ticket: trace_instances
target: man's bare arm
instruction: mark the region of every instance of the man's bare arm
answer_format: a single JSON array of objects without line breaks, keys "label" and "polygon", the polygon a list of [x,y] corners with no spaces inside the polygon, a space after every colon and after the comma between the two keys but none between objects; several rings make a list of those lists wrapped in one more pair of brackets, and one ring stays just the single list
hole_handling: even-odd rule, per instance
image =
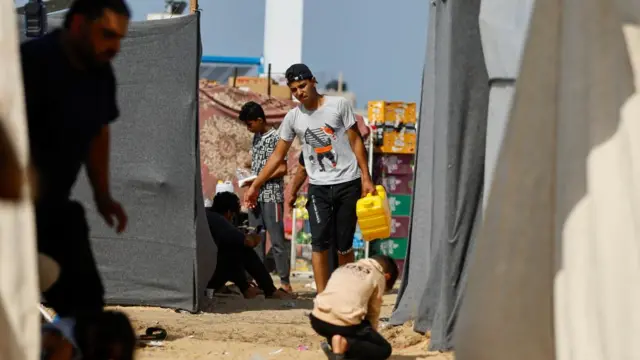
[{"label": "man's bare arm", "polygon": [[[280,139],[277,144],[271,156],[270,156],[261,172],[253,182],[251,186],[255,189],[259,189],[265,182],[271,178],[273,174],[277,171],[284,161],[286,155],[289,150],[292,143],[291,141],[287,141]],[[286,163],[285,165],[285,175],[286,173]]]},{"label": "man's bare arm", "polygon": [[379,288],[374,292],[368,303],[368,307],[367,312],[365,319],[369,321],[372,325],[373,329],[378,330],[380,313],[383,300],[382,295]]},{"label": "man's bare arm", "polygon": [[87,173],[94,193],[94,198],[97,201],[110,198],[109,177],[109,163],[110,141],[110,135],[109,126],[106,125],[102,127],[99,135],[92,141],[90,149],[89,157],[86,162]]},{"label": "man's bare arm", "polygon": [[362,137],[358,130],[356,124],[347,130],[347,133],[351,147],[356,157],[358,165],[361,171],[363,181],[372,181],[369,173],[367,152],[363,142]]},{"label": "man's bare arm", "polygon": [[0,125],[0,198],[11,200],[18,200],[22,195],[23,182],[25,173],[19,162],[17,154],[3,126]]},{"label": "man's bare arm", "polygon": [[283,159],[280,163],[277,168],[270,177],[269,179],[275,179],[284,177],[287,173],[287,167],[286,160]]},{"label": "man's bare arm", "polygon": [[307,178],[307,174],[305,166],[299,165],[292,182],[291,194],[294,198],[306,180]]}]

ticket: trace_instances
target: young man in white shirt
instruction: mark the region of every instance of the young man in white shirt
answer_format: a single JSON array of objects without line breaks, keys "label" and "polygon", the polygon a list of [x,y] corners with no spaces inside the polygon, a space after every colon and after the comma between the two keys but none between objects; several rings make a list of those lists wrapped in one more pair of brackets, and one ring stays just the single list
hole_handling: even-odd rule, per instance
[{"label": "young man in white shirt", "polygon": [[[295,137],[299,138],[303,144],[305,167],[310,182],[307,205],[312,236],[312,262],[318,294],[323,291],[329,278],[328,253],[331,241],[335,242],[341,265],[355,261],[352,245],[357,219],[355,209],[357,200],[368,193],[374,193],[375,189],[368,171],[367,156],[362,138],[357,128],[355,115],[351,106],[345,98],[322,95],[317,92],[315,78],[309,68],[303,64],[294,64],[286,72],[285,76],[292,93],[301,104],[287,113],[279,129],[280,139],[273,153],[256,179],[245,193],[244,200],[248,207],[255,206],[260,188],[278,168],[285,157]],[[335,236],[331,236],[333,230]]]}]

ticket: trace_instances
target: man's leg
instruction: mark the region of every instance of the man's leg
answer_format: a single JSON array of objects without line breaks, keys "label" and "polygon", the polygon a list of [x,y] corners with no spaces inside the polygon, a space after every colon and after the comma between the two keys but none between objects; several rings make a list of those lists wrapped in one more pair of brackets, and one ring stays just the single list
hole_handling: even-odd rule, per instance
[{"label": "man's leg", "polygon": [[227,250],[221,247],[218,247],[217,261],[215,271],[212,277],[208,283],[207,288],[212,289],[216,291],[220,290],[227,282],[231,280],[230,273],[230,261],[232,261],[231,256]]},{"label": "man's leg", "polygon": [[89,236],[89,231],[83,207],[78,202],[69,202],[55,208],[39,209],[36,215],[39,251],[49,256],[58,262],[61,270],[59,280],[43,294],[47,302],[61,317],[68,317],[95,316],[103,311],[104,303],[104,290],[91,247]]},{"label": "man's leg", "polygon": [[[254,209],[249,210],[248,214],[249,222],[249,226],[254,227],[262,226],[266,228],[264,220],[264,203],[258,202]],[[258,255],[262,262],[264,262],[266,254],[266,236],[263,236],[261,241],[259,245],[254,248],[255,251]]]},{"label": "man's leg", "polygon": [[330,241],[330,245],[328,255],[328,259],[329,273],[330,275],[340,266],[339,261],[335,238],[335,226],[332,226],[331,229]]},{"label": "man's leg", "polygon": [[224,254],[226,257],[228,276],[229,280],[237,286],[245,298],[249,299],[254,298],[259,295],[259,291],[254,287],[250,286],[249,281],[247,278],[247,270],[245,264],[246,253],[251,253],[254,258],[261,264],[261,261],[253,249],[244,247],[241,249],[228,249]]},{"label": "man's leg", "polygon": [[285,239],[283,218],[284,209],[282,203],[262,203],[263,215],[263,219],[266,229],[270,235],[272,246],[272,251],[278,273],[279,274],[282,288],[290,292],[292,291],[290,283],[290,250],[291,242]]},{"label": "man's leg", "polygon": [[335,191],[334,214],[335,218],[340,220],[335,222],[335,237],[337,252],[338,250],[339,264],[342,265],[355,261],[355,255],[353,249],[353,240],[357,223],[356,204],[361,196],[361,180],[358,179],[353,181],[335,186]]},{"label": "man's leg", "polygon": [[327,186],[309,185],[307,208],[309,215],[309,221],[312,238],[312,264],[315,282],[318,294],[322,292],[326,286],[329,276],[328,251],[334,219],[332,209],[332,192],[331,187]]},{"label": "man's leg", "polygon": [[241,252],[242,261],[244,268],[253,278],[264,293],[266,297],[271,297],[274,293],[277,290],[269,273],[264,264],[258,256],[255,251],[249,248],[244,248]]}]

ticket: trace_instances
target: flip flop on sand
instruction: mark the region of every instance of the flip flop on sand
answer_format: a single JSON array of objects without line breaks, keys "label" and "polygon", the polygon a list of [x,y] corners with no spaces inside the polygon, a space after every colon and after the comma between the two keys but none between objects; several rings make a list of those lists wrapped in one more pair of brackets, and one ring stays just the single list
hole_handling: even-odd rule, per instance
[{"label": "flip flop on sand", "polygon": [[139,341],[162,341],[166,339],[167,337],[167,332],[165,329],[157,327],[151,327],[147,328],[144,335],[140,335],[138,338]]}]

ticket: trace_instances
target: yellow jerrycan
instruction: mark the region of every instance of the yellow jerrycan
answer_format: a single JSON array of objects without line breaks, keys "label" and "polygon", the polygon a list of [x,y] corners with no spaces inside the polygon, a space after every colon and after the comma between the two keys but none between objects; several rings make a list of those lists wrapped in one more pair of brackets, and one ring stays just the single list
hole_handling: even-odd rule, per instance
[{"label": "yellow jerrycan", "polygon": [[356,210],[359,226],[364,240],[369,241],[377,239],[388,238],[391,233],[391,214],[385,189],[382,185],[376,185],[376,195],[368,194],[363,198],[359,199],[356,205]]}]

